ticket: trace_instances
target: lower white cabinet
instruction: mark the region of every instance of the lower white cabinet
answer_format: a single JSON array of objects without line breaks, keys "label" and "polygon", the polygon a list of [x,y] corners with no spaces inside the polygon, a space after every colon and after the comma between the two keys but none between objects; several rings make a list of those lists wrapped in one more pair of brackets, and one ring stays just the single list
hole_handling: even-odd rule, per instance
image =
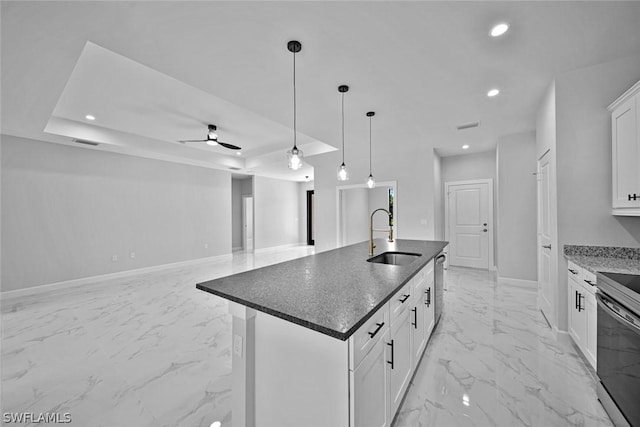
[{"label": "lower white cabinet", "polygon": [[571,262],[569,262],[568,275],[568,288],[569,292],[568,299],[568,324],[569,334],[579,349],[595,370],[596,368],[597,340],[597,306],[595,294],[595,275]]},{"label": "lower white cabinet", "polygon": [[388,354],[389,330],[386,331],[361,362],[359,366],[352,372],[352,385],[354,400],[354,417],[356,426],[386,427],[390,425],[392,418],[390,414],[389,398],[390,388],[390,370],[388,366]]},{"label": "lower white cabinet", "polygon": [[391,370],[390,374],[391,402],[391,413],[395,414],[400,404],[411,379],[413,360],[411,346],[411,338],[412,330],[410,310],[404,309],[396,319],[392,319],[390,341],[390,364]]},{"label": "lower white cabinet", "polygon": [[377,313],[359,330],[351,338],[352,365],[356,367],[350,373],[350,386],[353,393],[351,403],[351,426],[367,427],[390,426],[399,408],[419,361],[423,354],[434,326],[433,282],[433,270],[431,262],[406,285],[392,297],[388,304]]}]

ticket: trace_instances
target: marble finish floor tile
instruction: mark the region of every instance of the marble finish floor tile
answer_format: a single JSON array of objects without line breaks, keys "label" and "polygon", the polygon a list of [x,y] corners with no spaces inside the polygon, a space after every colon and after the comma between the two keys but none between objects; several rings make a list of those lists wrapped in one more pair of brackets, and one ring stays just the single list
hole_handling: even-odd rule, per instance
[{"label": "marble finish floor tile", "polygon": [[[231,320],[225,300],[196,289],[195,283],[312,254],[314,247],[301,246],[264,252],[258,254],[239,252],[230,260],[162,271],[28,296],[3,298],[1,302],[2,330],[1,350],[2,380],[1,400],[3,413],[70,413],[72,422],[66,425],[84,427],[155,427],[168,426],[209,427],[213,421],[221,421],[224,427],[231,426]],[[36,423],[14,425],[42,425]]]},{"label": "marble finish floor tile", "polygon": [[[2,299],[2,412],[71,413],[71,426],[145,427],[168,426],[208,426],[214,421],[221,421],[223,427],[231,427],[231,320],[225,300],[195,289],[195,283],[310,254],[314,248],[298,247],[255,254],[235,253],[232,260],[147,274],[30,296]],[[394,426],[500,426],[611,425],[595,396],[595,385],[584,363],[571,345],[556,341],[536,306],[535,292],[497,285],[493,273],[463,269],[449,270],[444,314],[408,391]]]},{"label": "marble finish floor tile", "polygon": [[556,339],[537,307],[535,290],[497,284],[494,273],[477,270],[453,268],[446,273],[445,311],[410,386],[394,427],[439,426],[612,426],[611,422],[596,397],[595,383],[585,362],[569,342]]}]

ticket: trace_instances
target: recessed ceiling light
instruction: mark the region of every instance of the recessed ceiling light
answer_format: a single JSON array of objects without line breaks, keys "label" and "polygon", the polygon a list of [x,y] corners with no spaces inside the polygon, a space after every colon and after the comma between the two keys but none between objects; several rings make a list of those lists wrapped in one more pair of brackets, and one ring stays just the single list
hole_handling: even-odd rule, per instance
[{"label": "recessed ceiling light", "polygon": [[507,32],[508,28],[509,30],[509,25],[505,23],[501,23],[496,25],[491,29],[491,33],[490,31],[491,36],[496,37],[500,36]]},{"label": "recessed ceiling light", "polygon": [[500,92],[500,91],[501,90],[493,88],[495,89],[492,89],[487,92],[487,96],[489,97],[493,97],[497,96]]},{"label": "recessed ceiling light", "polygon": [[237,151],[236,153],[239,157],[240,156],[242,155],[241,151]]},{"label": "recessed ceiling light", "polygon": [[469,148],[469,145],[466,145],[466,144],[462,146],[462,149],[466,149],[465,150]]},{"label": "recessed ceiling light", "polygon": [[214,422],[209,426],[212,427],[221,427],[221,423],[220,421],[216,421]]},{"label": "recessed ceiling light", "polygon": [[84,117],[88,120],[92,120],[91,121],[95,120],[95,116],[91,115],[87,115]]}]

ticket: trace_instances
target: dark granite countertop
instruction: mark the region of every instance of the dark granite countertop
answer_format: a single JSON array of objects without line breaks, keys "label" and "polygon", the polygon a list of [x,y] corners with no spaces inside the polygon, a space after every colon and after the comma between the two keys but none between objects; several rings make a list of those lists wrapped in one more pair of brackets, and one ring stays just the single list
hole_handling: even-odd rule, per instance
[{"label": "dark granite countertop", "polygon": [[595,274],[598,272],[604,272],[630,274],[640,275],[640,248],[615,247],[597,246],[571,245],[564,245],[564,252],[565,258],[573,262],[579,266]]},{"label": "dark granite countertop", "polygon": [[423,254],[410,264],[402,266],[368,263],[368,241],[253,270],[197,284],[197,288],[259,311],[272,315],[342,340],[346,340],[424,266],[439,253],[449,243],[438,241],[428,241],[399,239],[391,244],[382,239],[376,239],[375,255],[388,251],[413,252]]}]

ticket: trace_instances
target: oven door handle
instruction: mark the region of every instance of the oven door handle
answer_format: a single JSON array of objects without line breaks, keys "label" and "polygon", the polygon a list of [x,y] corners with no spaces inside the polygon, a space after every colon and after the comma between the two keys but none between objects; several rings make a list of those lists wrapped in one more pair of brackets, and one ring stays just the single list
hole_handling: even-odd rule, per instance
[{"label": "oven door handle", "polygon": [[640,321],[638,318],[634,318],[635,323],[633,323],[609,307],[605,302],[605,300],[600,293],[596,293],[597,304],[607,313],[612,317],[619,322],[623,324],[636,333],[640,335]]}]

